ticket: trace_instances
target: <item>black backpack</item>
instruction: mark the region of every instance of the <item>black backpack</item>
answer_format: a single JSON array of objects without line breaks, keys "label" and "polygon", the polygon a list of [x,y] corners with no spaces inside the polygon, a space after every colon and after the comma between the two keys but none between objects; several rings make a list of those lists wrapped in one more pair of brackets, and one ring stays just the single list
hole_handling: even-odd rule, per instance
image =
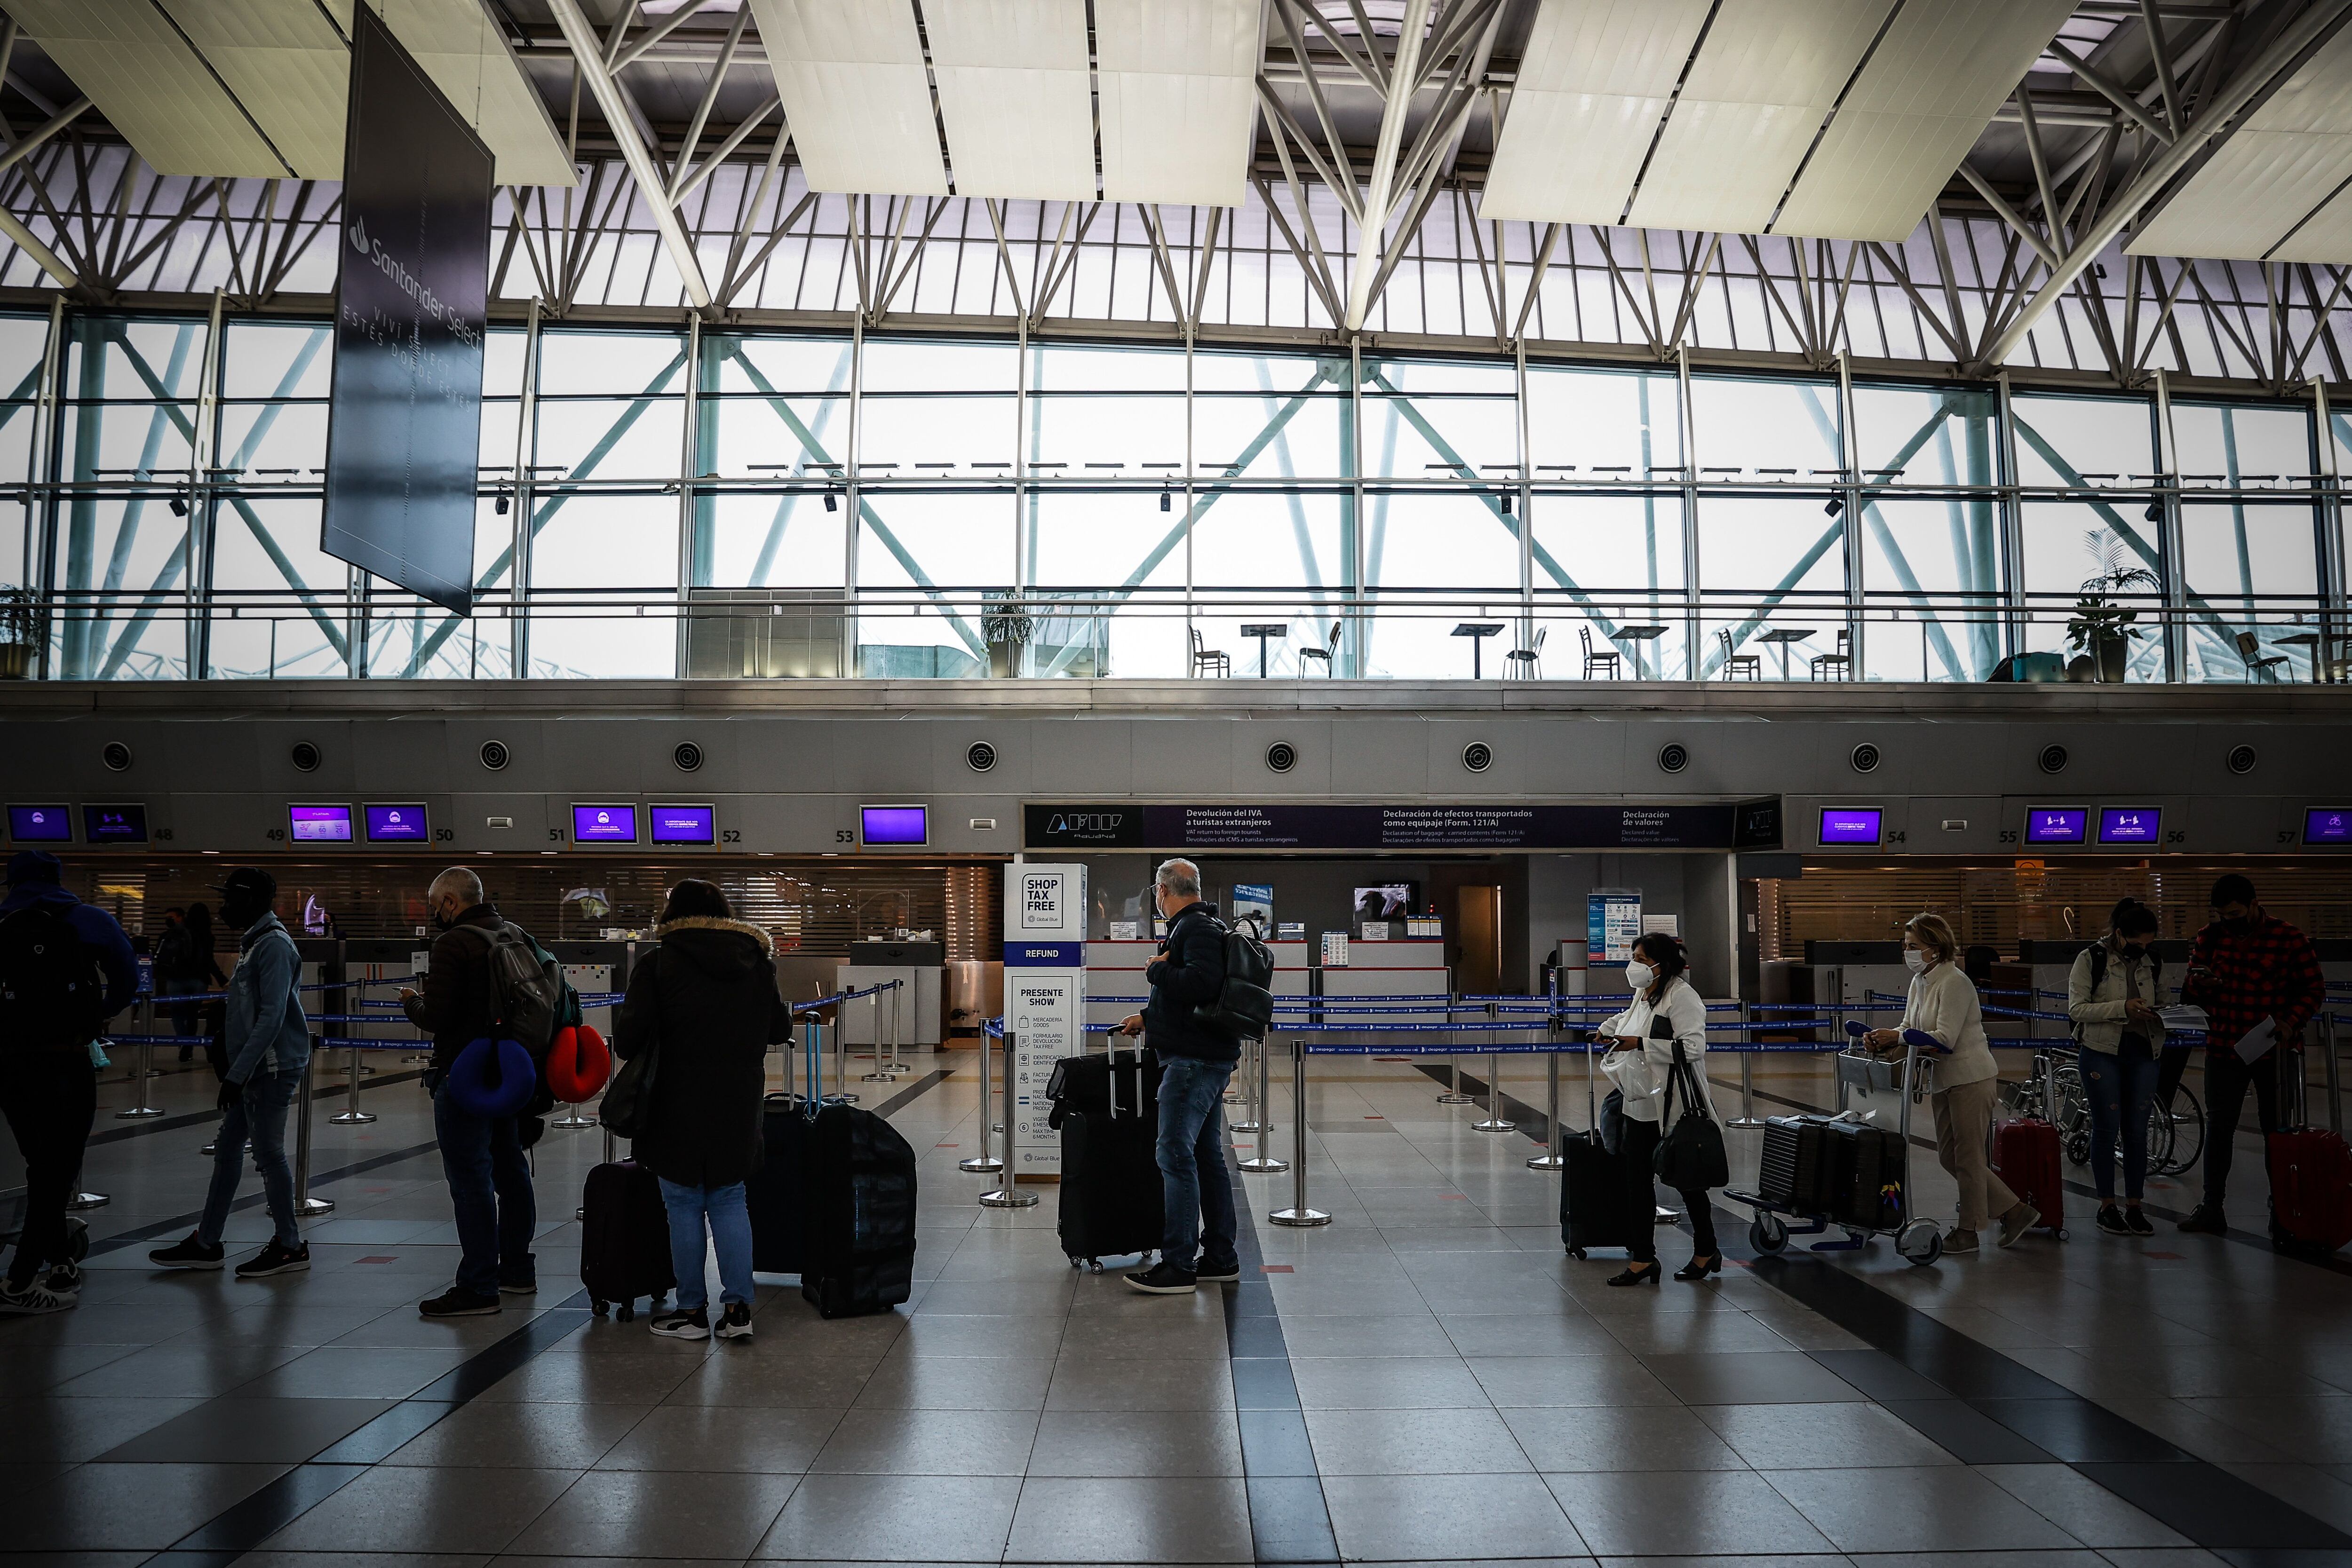
[{"label": "black backpack", "polygon": [[1223,933],[1224,977],[1217,998],[1196,1006],[1194,1018],[1213,1030],[1238,1038],[1262,1039],[1270,1027],[1273,1012],[1272,982],[1275,967],[1270,950],[1256,936],[1255,922],[1246,920],[1238,927],[1227,927],[1211,916],[1211,924]]},{"label": "black backpack", "polygon": [[11,1051],[58,1051],[81,1047],[97,1038],[104,1020],[105,977],[95,953],[74,929],[66,908],[37,902],[0,919],[0,1045]]}]

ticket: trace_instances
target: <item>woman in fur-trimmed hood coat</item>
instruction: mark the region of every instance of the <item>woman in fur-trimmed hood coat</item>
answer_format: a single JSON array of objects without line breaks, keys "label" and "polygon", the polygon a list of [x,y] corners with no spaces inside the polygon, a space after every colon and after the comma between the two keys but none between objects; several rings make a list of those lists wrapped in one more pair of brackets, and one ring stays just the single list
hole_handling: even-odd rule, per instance
[{"label": "woman in fur-trimmed hood coat", "polygon": [[632,1156],[666,1181],[715,1189],[740,1182],[759,1167],[763,1155],[761,1119],[770,1044],[790,1039],[790,1011],[778,991],[771,939],[760,927],[733,919],[698,915],[672,919],[656,928],[656,946],[637,961],[615,1020],[614,1049],[625,1060],[658,1042],[649,1129],[633,1145]]}]

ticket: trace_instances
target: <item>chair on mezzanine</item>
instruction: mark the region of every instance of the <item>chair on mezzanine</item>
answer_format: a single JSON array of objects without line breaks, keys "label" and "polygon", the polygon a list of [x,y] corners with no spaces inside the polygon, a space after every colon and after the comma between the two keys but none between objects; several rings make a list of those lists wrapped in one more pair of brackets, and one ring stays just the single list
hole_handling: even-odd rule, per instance
[{"label": "chair on mezzanine", "polygon": [[1613,680],[1620,678],[1622,653],[1613,650],[1604,653],[1595,652],[1590,624],[1579,628],[1583,653],[1583,679],[1590,680],[1596,678],[1596,669],[1605,672],[1606,678]]},{"label": "chair on mezzanine", "polygon": [[1324,667],[1327,678],[1332,675],[1336,669],[1336,656],[1343,633],[1343,622],[1336,620],[1331,625],[1328,644],[1320,647],[1304,647],[1298,650],[1297,656],[1301,662],[1300,674],[1304,674],[1305,661],[1319,661]]},{"label": "chair on mezzanine", "polygon": [[2278,667],[2289,662],[2285,655],[2263,655],[2262,643],[2257,633],[2248,631],[2236,633],[2234,643],[2243,664],[2247,680],[2251,683],[2276,684],[2278,680]]},{"label": "chair on mezzanine", "polygon": [[1842,629],[1836,632],[1836,651],[1812,655],[1810,660],[1811,678],[1816,682],[1824,678],[1824,671],[1828,672],[1828,678],[1834,680],[1850,680],[1852,671],[1851,630]]},{"label": "chair on mezzanine", "polygon": [[1221,677],[1231,677],[1231,657],[1223,651],[1206,649],[1198,627],[1189,629],[1192,655],[1192,674],[1198,676],[1206,671]]},{"label": "chair on mezzanine", "polygon": [[1516,648],[1507,653],[1507,671],[1516,672],[1517,678],[1534,680],[1542,679],[1540,664],[1541,652],[1548,634],[1548,627],[1536,629],[1531,643],[1527,648]]},{"label": "chair on mezzanine", "polygon": [[1722,674],[1726,681],[1745,678],[1753,681],[1761,681],[1761,656],[1757,653],[1738,652],[1729,629],[1718,628],[1717,634],[1719,643]]}]

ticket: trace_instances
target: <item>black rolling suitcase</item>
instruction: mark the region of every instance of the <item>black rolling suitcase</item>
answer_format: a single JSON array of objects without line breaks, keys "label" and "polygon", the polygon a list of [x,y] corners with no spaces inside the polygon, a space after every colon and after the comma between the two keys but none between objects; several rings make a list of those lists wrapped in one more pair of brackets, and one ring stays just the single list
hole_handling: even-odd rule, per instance
[{"label": "black rolling suitcase", "polygon": [[1837,1207],[1839,1183],[1835,1179],[1839,1160],[1830,1123],[1822,1117],[1769,1117],[1765,1125],[1759,1160],[1759,1190],[1761,1196],[1788,1210],[1801,1215],[1827,1214]]},{"label": "black rolling suitcase", "polygon": [[916,1155],[908,1142],[880,1116],[848,1104],[823,1104],[807,1125],[802,1208],[802,1294],[827,1319],[884,1312],[910,1298],[917,1207]]},{"label": "black rolling suitcase", "polygon": [[597,1317],[616,1305],[619,1322],[632,1320],[636,1298],[646,1298],[651,1312],[676,1285],[667,1212],[654,1171],[629,1160],[594,1166],[583,1184],[581,1279]]},{"label": "black rolling suitcase", "polygon": [[764,1151],[762,1165],[746,1179],[746,1204],[752,1232],[753,1269],[758,1273],[799,1274],[803,1269],[802,1172],[805,1159],[809,1121],[802,1098],[790,1092],[765,1096],[762,1122]]},{"label": "black rolling suitcase", "polygon": [[1570,1135],[1563,1143],[1564,1162],[1560,1199],[1560,1231],[1568,1255],[1583,1260],[1591,1249],[1631,1246],[1629,1207],[1622,1160],[1608,1150],[1598,1130]]},{"label": "black rolling suitcase", "polygon": [[1905,1218],[1905,1151],[1897,1134],[1851,1121],[1824,1124],[1838,1153],[1832,1164],[1835,1184],[1824,1210],[1840,1224],[1872,1230],[1899,1229]]},{"label": "black rolling suitcase", "polygon": [[1119,1061],[1116,1046],[1108,1055],[1066,1058],[1056,1063],[1048,1083],[1049,1125],[1060,1130],[1063,1154],[1058,1235],[1074,1267],[1088,1263],[1099,1270],[1102,1258],[1150,1254],[1160,1246],[1163,1225],[1162,1177],[1156,1162],[1158,1061],[1139,1044],[1127,1061]]}]

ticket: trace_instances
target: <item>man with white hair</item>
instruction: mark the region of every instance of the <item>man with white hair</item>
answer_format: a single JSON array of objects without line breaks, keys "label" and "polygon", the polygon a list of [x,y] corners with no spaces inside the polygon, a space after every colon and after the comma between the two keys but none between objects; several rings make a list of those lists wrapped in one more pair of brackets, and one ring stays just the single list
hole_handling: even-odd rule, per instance
[{"label": "man with white hair", "polygon": [[1156,1158],[1163,1177],[1163,1237],[1160,1259],[1151,1269],[1125,1276],[1128,1285],[1147,1294],[1192,1293],[1199,1281],[1238,1281],[1235,1209],[1226,1164],[1222,1100],[1239,1055],[1239,1039],[1198,1017],[1197,1007],[1216,1001],[1224,985],[1226,929],[1213,905],[1202,901],[1200,868],[1181,857],[1161,863],[1155,873],[1154,901],[1169,925],[1159,958],[1146,970],[1152,995],[1144,1011],[1123,1020],[1121,1032],[1143,1035],[1161,1063]]},{"label": "man with white hair", "polygon": [[404,988],[400,996],[408,1021],[435,1039],[425,1082],[433,1095],[436,1132],[453,1204],[461,1255],[454,1288],[420,1304],[420,1313],[428,1319],[499,1313],[501,1293],[530,1293],[535,1290],[535,1262],[530,1249],[536,1223],[535,1195],[516,1116],[490,1119],[467,1112],[444,1087],[451,1064],[471,1041],[494,1035],[502,1007],[491,964],[492,943],[484,936],[509,929],[473,869],[454,865],[438,873],[427,891],[427,911],[439,934],[432,948],[422,994]]}]

